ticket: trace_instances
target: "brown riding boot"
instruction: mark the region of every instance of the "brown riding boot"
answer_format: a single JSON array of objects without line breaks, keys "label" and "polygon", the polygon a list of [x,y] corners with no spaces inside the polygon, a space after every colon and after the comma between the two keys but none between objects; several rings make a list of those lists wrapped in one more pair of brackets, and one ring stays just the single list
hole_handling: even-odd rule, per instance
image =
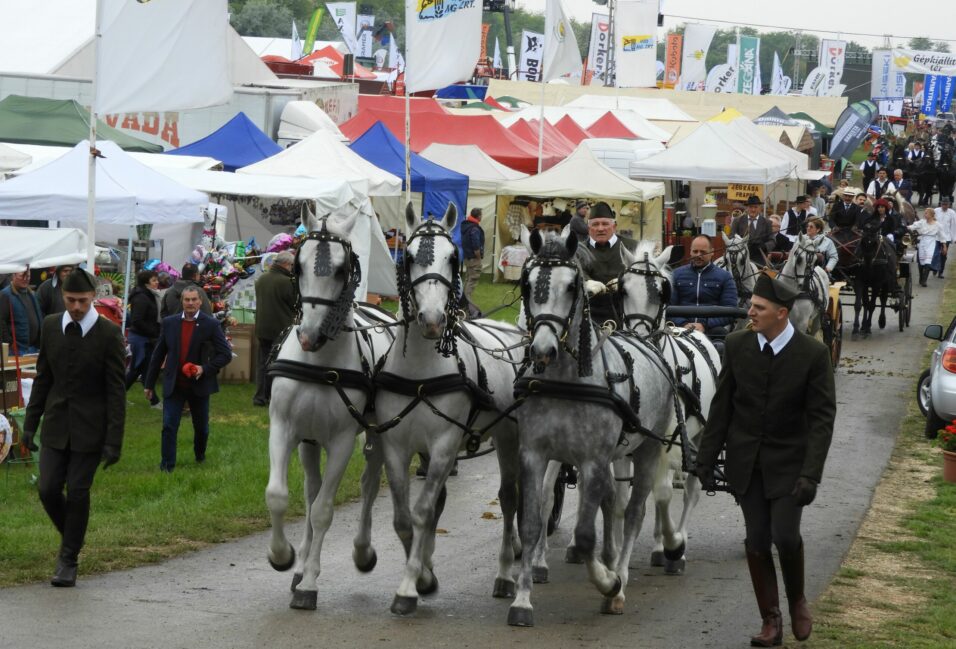
[{"label": "brown riding boot", "polygon": [[787,596],[793,634],[799,642],[805,640],[812,634],[812,619],[806,598],[804,594],[804,551],[802,541],[799,549],[793,554],[779,552],[781,570]]},{"label": "brown riding boot", "polygon": [[752,551],[745,544],[747,560],[753,587],[762,620],[762,627],[759,634],[751,638],[751,646],[760,647],[770,647],[782,645],[782,618],[779,606],[779,596],[776,575],[771,552],[761,553]]}]

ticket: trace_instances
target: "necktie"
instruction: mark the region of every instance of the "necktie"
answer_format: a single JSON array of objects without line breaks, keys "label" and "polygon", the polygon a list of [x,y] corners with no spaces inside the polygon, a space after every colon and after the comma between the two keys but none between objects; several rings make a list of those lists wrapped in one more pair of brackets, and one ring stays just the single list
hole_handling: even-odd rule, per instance
[{"label": "necktie", "polygon": [[750,222],[749,230],[755,230],[756,228],[756,219],[752,219]]},{"label": "necktie", "polygon": [[66,329],[66,335],[71,336],[81,337],[82,331],[80,325],[76,321],[72,321],[67,324]]},{"label": "necktie", "polygon": [[769,342],[764,344],[762,351],[765,355],[771,358],[774,356],[774,352],[772,347],[770,343]]}]

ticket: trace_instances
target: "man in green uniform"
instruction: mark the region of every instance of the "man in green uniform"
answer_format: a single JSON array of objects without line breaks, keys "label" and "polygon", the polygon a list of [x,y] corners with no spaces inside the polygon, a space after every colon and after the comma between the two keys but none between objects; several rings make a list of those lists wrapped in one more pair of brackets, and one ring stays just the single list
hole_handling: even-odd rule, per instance
[{"label": "man in green uniform", "polygon": [[39,465],[39,495],[46,512],[61,535],[61,544],[52,586],[73,587],[76,580],[78,556],[84,542],[90,511],[90,490],[96,470],[101,460],[105,469],[119,460],[125,421],[125,344],[119,327],[98,315],[92,304],[95,297],[95,282],[85,271],[76,268],[63,282],[62,295],[67,311],[46,317],[43,322],[36,375],[25,417],[23,443],[30,450],[37,451],[34,437],[43,416]]},{"label": "man in green uniform", "polygon": [[258,340],[258,349],[256,379],[257,389],[253,399],[253,406],[267,406],[271,398],[271,377],[267,375],[266,366],[273,345],[278,342],[281,335],[292,323],[295,316],[295,306],[297,294],[293,275],[294,255],[287,250],[277,254],[270,268],[255,282],[256,301],[255,334]]},{"label": "man in green uniform", "polygon": [[590,309],[592,318],[600,324],[612,319],[620,329],[621,321],[613,306],[612,294],[606,285],[616,279],[627,266],[623,253],[625,247],[633,253],[636,249],[636,242],[617,235],[616,214],[606,202],[597,202],[590,210],[588,224],[588,238],[578,245],[576,256],[586,279],[586,287],[590,296]]},{"label": "man in green uniform", "polygon": [[800,289],[788,280],[762,274],[756,282],[749,314],[752,330],[733,333],[727,337],[725,358],[697,457],[697,474],[705,488],[714,484],[714,467],[721,449],[726,448],[725,476],[743,511],[746,529],[746,553],[751,579],[763,623],[760,634],[751,639],[752,646],[776,646],[782,643],[782,624],[776,575],[771,550],[771,541],[777,548],[795,637],[801,641],[811,635],[812,621],[804,593],[804,557],[800,526],[802,509],[814,500],[830,444],[836,413],[835,387],[828,348],[819,341],[794,329],[787,317]]}]

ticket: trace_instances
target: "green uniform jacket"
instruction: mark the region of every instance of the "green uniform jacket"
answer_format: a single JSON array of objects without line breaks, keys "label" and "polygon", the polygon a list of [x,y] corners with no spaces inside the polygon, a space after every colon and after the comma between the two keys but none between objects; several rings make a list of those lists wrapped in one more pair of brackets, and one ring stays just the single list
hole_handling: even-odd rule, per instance
[{"label": "green uniform jacket", "polygon": [[295,314],[296,290],[293,277],[290,272],[277,264],[273,264],[268,272],[264,273],[256,282],[255,286],[256,294],[256,311],[255,334],[258,338],[269,340],[275,340],[291,325]]},{"label": "green uniform jacket", "polygon": [[697,463],[703,466],[713,466],[721,449],[726,445],[725,475],[733,491],[739,495],[745,494],[755,467],[761,470],[767,497],[772,499],[790,494],[798,477],[802,476],[820,482],[831,439],[836,413],[835,387],[829,352],[826,346],[810,336],[797,332],[778,355],[770,357],[760,351],[755,332],[743,331],[730,334],[725,341],[725,359],[702,438]]},{"label": "green uniform jacket", "polygon": [[119,327],[100,316],[85,337],[66,336],[62,329],[62,313],[45,317],[42,326],[36,377],[34,381],[24,423],[24,430],[36,432],[42,415],[41,441],[47,447],[62,450],[68,448],[80,452],[100,452],[105,444],[120,449],[124,432],[126,403],[125,376],[125,344]]}]

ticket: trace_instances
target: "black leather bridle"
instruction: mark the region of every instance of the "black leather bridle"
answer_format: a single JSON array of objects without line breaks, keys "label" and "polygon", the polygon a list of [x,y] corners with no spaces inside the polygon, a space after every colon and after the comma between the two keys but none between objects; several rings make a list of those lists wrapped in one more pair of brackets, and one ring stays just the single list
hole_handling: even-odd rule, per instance
[{"label": "black leather bridle", "polygon": [[[625,329],[629,329],[632,322],[640,323],[649,327],[648,333],[652,333],[660,328],[665,309],[670,300],[671,288],[670,281],[650,260],[649,253],[645,252],[643,259],[634,262],[622,271],[618,277],[615,297],[619,304],[618,311],[621,315]],[[644,278],[649,296],[656,292],[658,296],[658,306],[656,314],[652,316],[642,313],[627,313],[623,307],[626,290],[624,284],[624,275],[636,275]],[[661,287],[657,286],[657,279],[662,280]]]},{"label": "black leather bridle", "polygon": [[[298,245],[296,249],[293,272],[296,282],[295,324],[301,324],[303,314],[302,305],[327,306],[331,309],[320,326],[320,334],[324,340],[333,339],[345,326],[345,315],[353,301],[356,290],[361,281],[361,268],[358,256],[354,253],[350,241],[328,231],[326,218],[322,218],[322,226],[320,230],[310,231]],[[312,271],[316,277],[330,277],[335,273],[331,261],[331,244],[340,245],[348,261],[345,271],[345,279],[342,289],[337,297],[333,299],[323,297],[303,296],[298,281],[303,272],[300,256],[302,248],[307,241],[314,241],[318,244]]]},{"label": "black leather bridle", "polygon": [[[553,257],[533,257],[525,263],[521,277],[521,292],[526,318],[526,327],[532,339],[539,325],[548,327],[571,354],[576,356],[576,351],[567,346],[567,340],[578,303],[583,292],[583,282],[579,268],[574,261]],[[548,313],[533,315],[530,308],[532,300],[539,304],[545,302],[550,291],[550,276],[552,269],[561,267],[568,268],[575,272],[576,278],[571,305],[567,315],[563,317]],[[532,287],[530,281],[531,271],[537,268],[547,274],[547,278],[539,276],[537,286]]]}]

